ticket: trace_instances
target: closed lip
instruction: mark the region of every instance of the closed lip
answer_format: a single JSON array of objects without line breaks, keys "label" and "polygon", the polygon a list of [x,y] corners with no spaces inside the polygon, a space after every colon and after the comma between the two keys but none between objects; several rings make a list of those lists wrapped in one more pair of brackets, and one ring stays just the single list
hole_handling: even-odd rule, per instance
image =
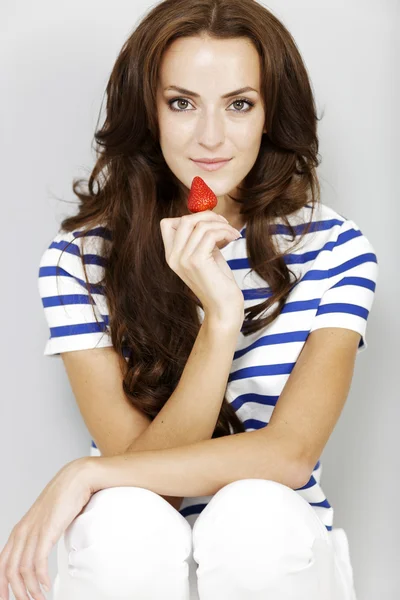
[{"label": "closed lip", "polygon": [[225,162],[231,160],[230,158],[217,158],[213,159],[190,159],[193,160],[195,162],[200,162],[209,164],[221,162]]}]

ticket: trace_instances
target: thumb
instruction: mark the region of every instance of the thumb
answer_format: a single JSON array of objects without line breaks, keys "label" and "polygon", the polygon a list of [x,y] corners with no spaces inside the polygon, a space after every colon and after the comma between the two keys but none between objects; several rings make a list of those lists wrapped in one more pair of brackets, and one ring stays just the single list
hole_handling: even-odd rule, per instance
[{"label": "thumb", "polygon": [[164,245],[165,253],[166,257],[169,256],[172,248],[175,235],[175,232],[178,228],[181,217],[174,218],[167,218],[161,219],[160,224],[161,233]]}]

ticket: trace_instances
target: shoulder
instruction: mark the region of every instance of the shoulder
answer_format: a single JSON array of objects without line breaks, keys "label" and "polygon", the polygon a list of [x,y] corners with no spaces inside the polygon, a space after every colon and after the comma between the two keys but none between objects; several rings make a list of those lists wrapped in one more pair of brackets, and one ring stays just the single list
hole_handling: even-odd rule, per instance
[{"label": "shoulder", "polygon": [[320,225],[317,249],[312,256],[312,261],[309,271],[304,278],[311,285],[318,307],[316,314],[311,325],[310,332],[320,328],[329,327],[338,327],[357,331],[361,337],[358,348],[358,352],[362,351],[367,348],[366,333],[367,320],[373,304],[378,276],[378,262],[375,250],[369,239],[363,233],[355,221],[323,204],[320,213],[322,217],[319,221]]},{"label": "shoulder", "polygon": [[322,204],[322,213],[325,221],[329,221],[331,228],[327,230],[330,232],[329,240],[330,244],[329,247],[332,252],[332,255],[336,256],[336,262],[343,260],[362,260],[363,262],[378,263],[375,249],[369,238],[364,233],[356,222],[347,216],[339,213],[330,207]]},{"label": "shoulder", "polygon": [[305,248],[320,251],[325,251],[325,258],[332,258],[332,254],[339,255],[343,255],[347,254],[352,255],[369,253],[373,256],[374,262],[377,262],[375,249],[369,239],[363,232],[354,220],[338,212],[331,207],[323,203],[317,203],[312,214],[311,205],[307,205],[292,216],[289,216],[290,223],[296,227],[296,236],[301,234],[304,228],[311,220],[311,226],[299,248],[294,251],[304,252]]},{"label": "shoulder", "polygon": [[111,346],[112,342],[108,329],[108,305],[102,282],[106,260],[105,251],[110,238],[109,230],[102,225],[83,234],[81,229],[71,232],[60,231],[48,244],[40,259],[38,278],[38,287],[50,333],[45,349],[44,354],[58,356],[61,352],[98,347]]},{"label": "shoulder", "polygon": [[41,255],[39,263],[39,278],[58,276],[73,277],[80,281],[84,282],[84,264],[90,282],[98,280],[102,277],[106,261],[106,254],[111,238],[109,229],[102,224],[84,233],[82,228],[70,232],[60,231],[53,237]]}]

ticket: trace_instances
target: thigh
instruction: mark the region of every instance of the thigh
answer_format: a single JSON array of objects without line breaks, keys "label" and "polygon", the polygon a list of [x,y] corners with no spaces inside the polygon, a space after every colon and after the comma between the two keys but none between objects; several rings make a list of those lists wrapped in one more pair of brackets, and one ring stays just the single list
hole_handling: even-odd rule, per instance
[{"label": "thigh", "polygon": [[351,562],[349,544],[346,532],[341,528],[333,528],[329,533],[334,551],[336,564],[343,587],[343,600],[357,600],[354,584],[353,568]]},{"label": "thigh", "polygon": [[[90,583],[77,580],[71,577],[69,570],[69,554],[66,548],[64,535],[63,533],[57,544],[57,564],[58,570],[53,585],[53,600],[71,600],[72,598],[75,600],[94,600],[94,596],[93,592],[90,588]],[[108,600],[99,597],[97,600]]]}]

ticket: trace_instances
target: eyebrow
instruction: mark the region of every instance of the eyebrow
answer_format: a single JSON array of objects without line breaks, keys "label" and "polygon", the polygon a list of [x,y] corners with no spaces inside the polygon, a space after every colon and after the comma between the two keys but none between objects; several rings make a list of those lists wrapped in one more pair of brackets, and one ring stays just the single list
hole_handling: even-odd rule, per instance
[{"label": "eyebrow", "polygon": [[[196,98],[200,98],[200,95],[187,89],[175,86],[170,86],[166,88],[165,87],[164,91],[173,90],[177,91],[182,94],[189,95]],[[229,98],[249,91],[253,91],[259,93],[253,87],[247,86],[226,94],[222,95],[221,98]]]}]

